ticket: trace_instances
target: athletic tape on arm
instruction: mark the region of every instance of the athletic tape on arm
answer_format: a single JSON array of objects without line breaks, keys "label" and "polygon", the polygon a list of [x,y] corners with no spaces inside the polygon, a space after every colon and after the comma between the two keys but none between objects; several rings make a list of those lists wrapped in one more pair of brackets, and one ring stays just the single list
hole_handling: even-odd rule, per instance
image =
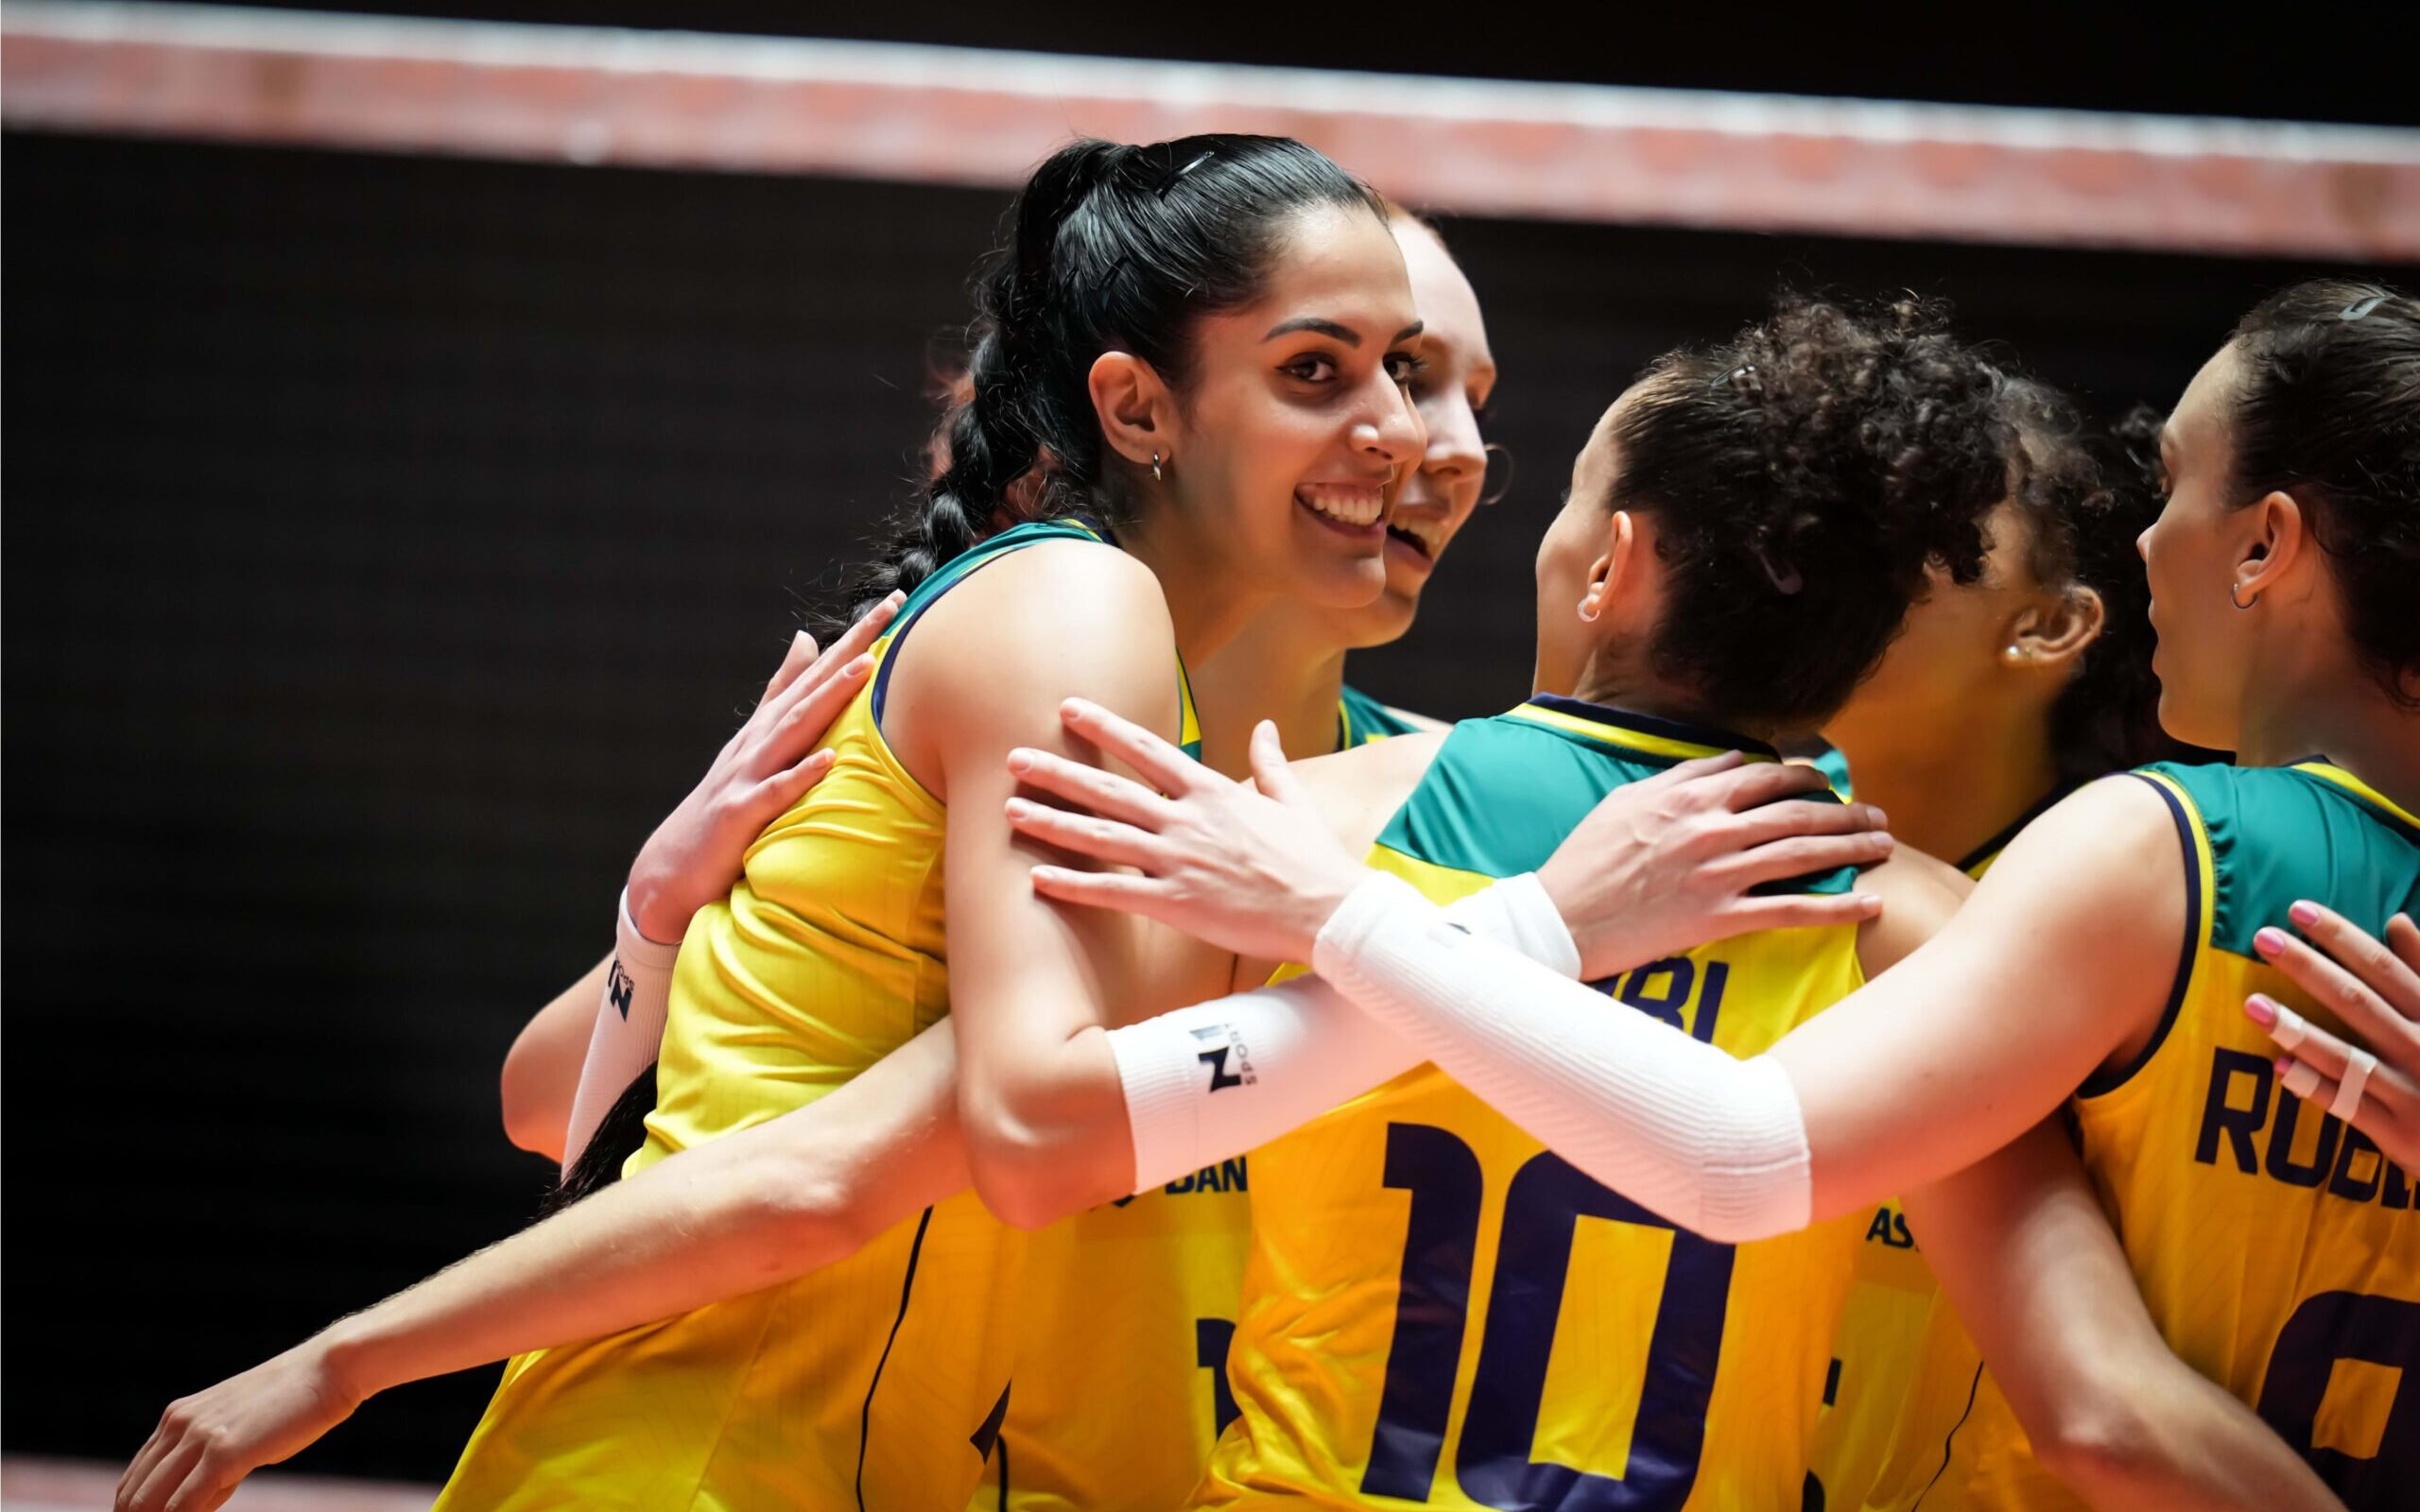
[{"label": "athletic tape on arm", "polygon": [[1351,1001],[1408,1039],[1450,1074],[1590,1176],[1678,1224],[1720,1242],[1738,1242],[1803,1228],[1811,1212],[1810,1160],[1802,1110],[1787,1072],[1769,1056],[1742,1061],[1482,937],[1470,934],[1399,879],[1374,874],[1341,904],[1317,938],[1314,965]]},{"label": "athletic tape on arm", "polygon": [[670,984],[680,944],[663,944],[642,936],[631,919],[625,892],[617,906],[616,951],[598,1008],[567,1128],[563,1166],[568,1171],[623,1091],[658,1057],[667,1019]]},{"label": "athletic tape on arm", "polygon": [[[1401,1074],[1429,1057],[1404,1036],[1354,1007],[1324,981],[1305,976],[1196,1005],[1112,1031],[1108,1037],[1125,1094],[1135,1158],[1137,1191],[1146,1191],[1256,1147]],[[1452,905],[1440,916],[1521,953],[1542,975],[1576,977],[1581,961],[1567,930],[1535,877],[1525,875],[1496,884]]]}]

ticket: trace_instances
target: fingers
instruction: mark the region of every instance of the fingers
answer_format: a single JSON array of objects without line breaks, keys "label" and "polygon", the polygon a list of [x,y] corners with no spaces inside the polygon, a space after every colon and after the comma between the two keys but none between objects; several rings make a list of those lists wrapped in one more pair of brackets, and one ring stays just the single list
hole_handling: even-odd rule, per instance
[{"label": "fingers", "polygon": [[1264,720],[1255,726],[1250,744],[1250,763],[1254,783],[1263,794],[1289,807],[1310,809],[1313,802],[1307,790],[1292,771],[1282,747],[1282,740],[1274,721]]},{"label": "fingers", "polygon": [[1799,763],[1761,762],[1745,765],[1737,771],[1717,775],[1712,781],[1721,785],[1713,795],[1735,812],[1748,810],[1784,799],[1831,791],[1828,781],[1819,769]]},{"label": "fingers", "polygon": [[1723,936],[1765,930],[1857,925],[1881,915],[1881,899],[1869,894],[1849,893],[1830,895],[1784,895],[1744,898],[1715,917]]},{"label": "fingers", "polygon": [[[869,658],[873,645],[892,623],[904,595],[894,592],[851,626],[800,675],[791,679],[782,691],[789,707],[817,694],[832,678],[850,677],[861,678],[858,659]],[[788,707],[774,709],[775,713],[788,713]]]},{"label": "fingers", "polygon": [[1113,865],[1165,870],[1168,860],[1165,844],[1157,836],[1126,824],[1011,798],[1005,806],[1009,822],[1019,833],[1051,846]]},{"label": "fingers", "polygon": [[1164,885],[1150,878],[1117,872],[1087,871],[1045,865],[1032,868],[1032,880],[1036,894],[1073,904],[1112,910],[1159,919]]},{"label": "fingers", "polygon": [[785,812],[829,774],[837,763],[837,752],[825,749],[813,752],[785,772],[779,774],[765,784],[763,790],[769,803],[777,813]]},{"label": "fingers", "polygon": [[2292,904],[2289,915],[2307,936],[2367,985],[2376,994],[2406,1020],[2420,1020],[2420,970],[2408,963],[2387,944],[2374,938],[2331,909],[2313,902],[2302,901]]},{"label": "fingers", "polygon": [[1171,816],[1172,804],[1164,797],[1119,774],[1045,751],[1021,747],[1009,753],[1009,768],[1027,785],[1056,796],[1096,815],[1154,833],[1162,829]]},{"label": "fingers", "polygon": [[816,640],[807,630],[801,629],[795,633],[783,660],[759,699],[760,708],[775,699],[813,664],[819,654]]},{"label": "fingers", "polygon": [[[2335,1100],[2341,1088],[2349,1085],[2353,1096],[2364,1095],[2394,1116],[2420,1109],[2420,1085],[2415,1085],[2411,1073],[2389,1061],[2383,1061],[2327,1029],[2306,1020],[2290,1008],[2262,994],[2253,994],[2244,1005],[2245,1014],[2289,1054],[2277,1063],[2290,1090],[2325,1107]],[[2325,1095],[2301,1091],[2302,1085],[2315,1078],[2331,1089]]]},{"label": "fingers", "polygon": [[[2309,994],[2312,1000],[2332,1009],[2358,1035],[2399,1063],[2420,1064],[2420,1027],[2411,1017],[2395,1010],[2354,974],[2305,942],[2273,927],[2256,932],[2254,949]],[[2391,962],[2399,971],[2401,962]]]},{"label": "fingers", "polygon": [[1883,811],[1869,804],[1785,800],[1749,809],[1723,833],[1724,838],[1741,848],[1757,846],[1796,835],[1825,835],[1879,833],[1887,828]]},{"label": "fingers", "polygon": [[840,663],[827,656],[824,662],[835,669],[825,676],[811,675],[801,686],[800,694],[781,715],[777,730],[763,751],[765,758],[776,763],[786,762],[799,747],[819,742],[871,676],[874,660],[869,654],[859,654]]},{"label": "fingers", "polygon": [[1721,884],[1744,891],[1765,883],[1825,873],[1843,867],[1863,868],[1888,858],[1894,845],[1892,836],[1881,831],[1860,831],[1854,833],[1795,836],[1758,845],[1708,867]]},{"label": "fingers", "polygon": [[1174,794],[1188,790],[1205,770],[1176,747],[1150,731],[1088,700],[1069,697],[1062,706],[1062,719],[1068,730],[1132,767],[1164,793]]},{"label": "fingers", "polygon": [[130,1495],[121,1497],[120,1507],[130,1512],[164,1512],[171,1497],[180,1491],[201,1456],[203,1447],[198,1435],[180,1433],[164,1453],[159,1457],[142,1482],[138,1483]]},{"label": "fingers", "polygon": [[2386,941],[2398,958],[2416,973],[2420,973],[2420,925],[2416,925],[2410,915],[2399,913],[2389,919],[2386,929]]}]

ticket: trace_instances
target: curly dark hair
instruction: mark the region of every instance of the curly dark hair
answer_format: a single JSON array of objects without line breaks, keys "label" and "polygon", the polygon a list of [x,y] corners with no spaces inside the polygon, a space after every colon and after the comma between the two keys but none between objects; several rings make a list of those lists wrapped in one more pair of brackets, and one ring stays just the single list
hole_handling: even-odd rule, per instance
[{"label": "curly dark hair", "polygon": [[1714,350],[1675,352],[1657,360],[1626,398],[1613,426],[1620,459],[1609,507],[1652,514],[1668,601],[1648,654],[1657,675],[1695,689],[1727,722],[1789,730],[1810,730],[1834,713],[1881,656],[1935,561],[1962,584],[1979,576],[1986,550],[1983,519],[2008,492],[2014,446],[1993,368],[1946,330],[1941,306],[1909,296],[1861,308],[1806,297],[1784,297],[1772,316]]},{"label": "curly dark hair", "polygon": [[2003,403],[2017,443],[2017,480],[2012,495],[2026,527],[2026,562],[2035,580],[2048,588],[2089,587],[2102,601],[2103,625],[2051,709],[2051,745],[2064,784],[2157,761],[2208,756],[2164,734],[2157,718],[2159,684],[2151,663],[2156,642],[2149,621],[2150,593],[2135,541],[2160,512],[2157,439],[2161,420],[2148,406],[2136,406],[2105,431],[2089,425],[2069,397],[2033,378],[2013,375],[2003,382]]},{"label": "curly dark hair", "polygon": [[2233,405],[2234,504],[2248,505],[2274,490],[2287,492],[2301,506],[2332,570],[2356,656],[2392,700],[2405,709],[2420,708],[2420,612],[2413,612],[2412,585],[2420,580],[2420,301],[2377,283],[2323,278],[2272,295],[2245,317],[2230,337],[2240,366]]}]

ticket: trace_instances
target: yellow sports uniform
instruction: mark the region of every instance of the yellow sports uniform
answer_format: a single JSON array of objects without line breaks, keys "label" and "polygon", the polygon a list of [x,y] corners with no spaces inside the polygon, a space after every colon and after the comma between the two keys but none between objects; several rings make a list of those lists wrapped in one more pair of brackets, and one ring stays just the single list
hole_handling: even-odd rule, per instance
[{"label": "yellow sports uniform", "polygon": [[[1939,1512],[1949,1512],[1970,1471],[1975,1435],[1964,1430],[1979,1394],[1992,1392],[1979,1351],[1944,1296],[1897,1200],[1889,1200],[1867,1213],[1852,1287],[1844,1305],[1815,1450],[1813,1473],[1825,1508],[1905,1512],[1921,1502]],[[2023,829],[2075,789],[2063,783],[1957,863],[1960,870],[1978,881]],[[1844,797],[1849,790],[1848,767],[1835,749],[1819,765]]]},{"label": "yellow sports uniform", "polygon": [[[2242,1013],[2243,999],[2257,989],[2339,1034],[2342,1026],[2254,953],[2254,933],[2284,922],[2295,899],[2321,901],[2375,935],[2394,912],[2420,910],[2420,823],[2337,766],[2314,761],[2281,769],[2158,765],[2136,774],[2168,802],[2186,855],[2187,922],[2174,990],[2152,1040],[2134,1064],[2087,1082],[2071,1103],[2086,1165],[2114,1221],[2152,1316],[2178,1357],[2251,1405],[2358,1512],[2410,1506],[2420,1486],[2420,1222],[2415,1222],[2411,1176],[2382,1157],[2373,1141],[2278,1085],[2275,1046]],[[1987,1391],[1975,1415],[1979,1433],[1970,1505],[2033,1508],[2081,1506],[2038,1467],[2013,1415]]]},{"label": "yellow sports uniform", "polygon": [[[1199,1481],[1214,1442],[1236,1412],[1225,1372],[1241,1289],[1250,1224],[1248,1160],[1239,1157],[1143,1194],[1082,1213],[1039,1235],[1028,1256],[1024,1307],[1028,1332],[987,1473],[972,1498],[970,1512],[1082,1512],[1086,1509],[1175,1507]],[[1348,686],[1339,702],[1339,749],[1418,730],[1399,713]]]},{"label": "yellow sports uniform", "polygon": [[[1841,1296],[1858,1235],[1841,1223],[1735,1247],[1680,1230],[1579,1172],[1433,1067],[1423,1067],[1253,1152],[1252,1250],[1229,1373],[1240,1416],[1217,1445],[1197,1505],[1417,1503],[1442,1507],[1687,1509],[1798,1506]],[[1540,697],[1507,715],[1460,724],[1381,836],[1371,860],[1443,902],[1537,866],[1607,792],[1691,757],[1754,743],[1561,698]],[[1862,981],[1853,926],[1744,936],[1601,982],[1609,1012],[1649,1012],[1736,1055],[1752,1056]],[[1841,872],[1810,885],[1847,886]]]},{"label": "yellow sports uniform", "polygon": [[[596,1508],[735,1512],[770,1508],[964,1509],[1003,1405],[1023,1334],[1022,1280],[1028,1238],[996,1222],[968,1192],[877,1237],[849,1260],[780,1285],[595,1342],[514,1359],[439,1503],[444,1509]],[[1040,541],[1101,541],[1082,524],[1054,522],[1015,526],[952,560],[912,593],[877,648],[874,677],[824,736],[838,759],[831,773],[755,840],[731,895],[694,918],[678,960],[647,1142],[625,1173],[816,1101],[933,1023],[949,1011],[942,866],[946,812],[905,769],[881,734],[881,709],[899,649],[925,607],[971,572]],[[1199,734],[1179,668],[1185,740]]]}]

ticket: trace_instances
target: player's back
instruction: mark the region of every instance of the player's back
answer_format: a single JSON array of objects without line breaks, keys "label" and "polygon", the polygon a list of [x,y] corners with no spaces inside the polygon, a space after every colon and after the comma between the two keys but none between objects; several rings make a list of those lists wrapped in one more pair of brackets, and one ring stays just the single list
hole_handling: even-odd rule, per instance
[{"label": "player's back", "polygon": [[[618,1335],[514,1360],[440,1503],[453,1508],[555,1507],[749,1509],[770,1506],[922,1508],[959,1512],[980,1469],[1023,1336],[1015,1301],[1028,1236],[1005,1228],[966,1192],[878,1236],[849,1259],[794,1280]],[[627,1171],[801,1108],[843,1084],[947,1013],[949,999],[942,888],[945,809],[908,771],[882,734],[881,713],[900,649],[934,600],[975,570],[1041,541],[1100,540],[1084,526],[1048,522],[1007,531],[946,565],[910,595],[876,652],[875,673],[822,741],[839,755],[833,771],[750,846],[741,882],[693,919],[679,958],[648,1140]]]},{"label": "player's back", "polygon": [[[2342,1024],[2255,954],[2254,933],[2283,922],[2295,900],[2320,901],[2375,934],[2394,912],[2420,909],[2420,823],[2340,768],[2316,762],[2274,769],[2157,765],[2137,775],[2167,801],[2186,857],[2187,931],[2172,995],[2154,1037],[2134,1064],[2090,1080],[2072,1102],[2087,1167],[2111,1212],[2152,1315],[2178,1356],[2254,1407],[2357,1511],[2410,1506],[2420,1479],[2420,1239],[2411,1175],[2385,1159],[2369,1138],[2285,1090],[2274,1074],[2275,1049],[2241,1011],[2246,996],[2260,990],[2331,1030]],[[1984,1422],[1975,1503],[1990,1506],[2077,1505],[2048,1485],[2004,1406]]]},{"label": "player's back", "polygon": [[[1797,1506],[1854,1234],[1842,1224],[1737,1247],[1683,1231],[1584,1176],[1434,1068],[1424,1067],[1253,1153],[1253,1246],[1229,1371],[1241,1417],[1220,1440],[1198,1503],[1221,1506],[1293,1501],[1348,1506],[1389,1497],[1441,1507]],[[1565,699],[1542,697],[1506,715],[1456,726],[1370,858],[1442,902],[1538,866],[1606,793],[1689,757],[1756,743]],[[1753,935],[1638,968],[1601,984],[1609,1011],[1646,1011],[1738,1056],[1754,1055],[1863,981],[1854,927]]]}]

